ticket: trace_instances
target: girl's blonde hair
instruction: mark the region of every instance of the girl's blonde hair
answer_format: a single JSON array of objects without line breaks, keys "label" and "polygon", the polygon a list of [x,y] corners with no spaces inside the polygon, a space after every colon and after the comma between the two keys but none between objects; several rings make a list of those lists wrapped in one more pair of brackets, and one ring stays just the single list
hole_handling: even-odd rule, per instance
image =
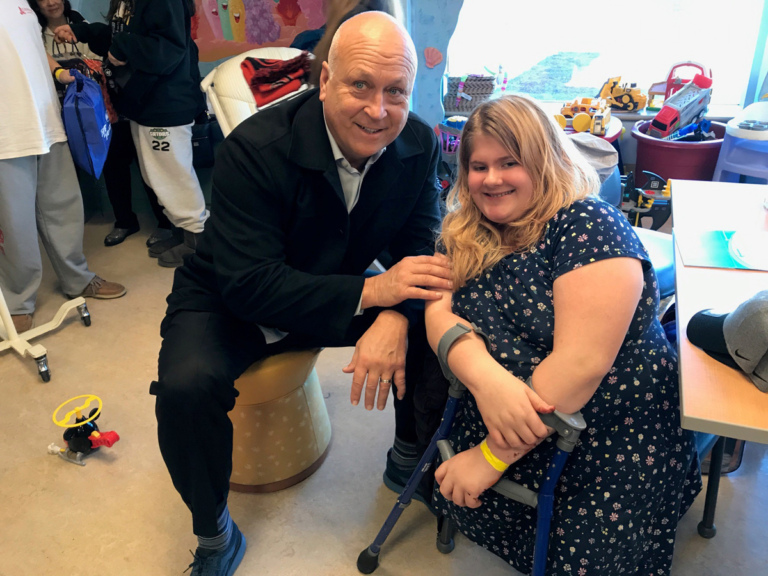
[{"label": "girl's blonde hair", "polygon": [[[482,104],[473,111],[462,132],[459,150],[459,170],[456,182],[448,197],[448,210],[438,242],[443,244],[452,261],[454,289],[461,287],[468,281],[496,264],[509,254],[528,250],[541,238],[547,224],[558,211],[591,194],[597,194],[600,184],[597,174],[576,149],[551,115],[544,112],[533,100],[518,95],[509,95]],[[469,164],[477,135],[485,135],[498,141],[527,172],[533,183],[533,194],[530,207],[520,219],[508,224],[496,224],[485,217],[472,200],[468,186]]]}]

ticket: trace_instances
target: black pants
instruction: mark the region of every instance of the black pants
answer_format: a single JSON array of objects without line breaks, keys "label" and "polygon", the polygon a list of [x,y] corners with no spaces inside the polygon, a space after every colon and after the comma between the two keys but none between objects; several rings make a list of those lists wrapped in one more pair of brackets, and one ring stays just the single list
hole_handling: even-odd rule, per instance
[{"label": "black pants", "polygon": [[[227,413],[234,408],[237,393],[233,383],[251,364],[263,358],[289,350],[353,345],[375,318],[373,313],[356,317],[347,336],[339,341],[326,341],[291,335],[276,343],[268,345],[258,327],[227,316],[209,312],[179,311],[165,317],[161,327],[162,345],[159,356],[158,381],[151,384],[150,393],[156,396],[159,446],[175,487],[192,512],[194,534],[210,538],[217,534],[217,517],[226,504],[232,467],[233,429]],[[429,366],[438,362],[427,343],[422,319],[409,330],[409,345],[406,360],[406,394],[403,400],[395,400],[396,435],[403,440],[425,446],[437,426],[447,394],[447,383],[441,379],[422,379]]]},{"label": "black pants", "polygon": [[[112,137],[103,172],[108,195],[115,217],[115,228],[131,228],[139,224],[138,219],[132,208],[131,163],[138,157],[133,141],[129,121],[121,120],[112,125]],[[169,229],[173,227],[165,215],[153,189],[141,180],[153,211],[158,221],[158,227]]]}]

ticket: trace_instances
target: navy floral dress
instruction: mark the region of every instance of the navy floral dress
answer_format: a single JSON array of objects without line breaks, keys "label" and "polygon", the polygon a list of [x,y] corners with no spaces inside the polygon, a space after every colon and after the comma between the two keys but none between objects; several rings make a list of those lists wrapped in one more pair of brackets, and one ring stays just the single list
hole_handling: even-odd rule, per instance
[{"label": "navy floral dress", "polygon": [[[680,428],[677,359],[657,319],[659,300],[657,281],[646,252],[621,212],[598,199],[586,199],[560,211],[548,224],[541,241],[528,253],[512,254],[453,294],[453,312],[477,325],[490,337],[493,357],[519,379],[525,380],[552,350],[554,325],[553,282],[571,270],[605,258],[630,257],[643,260],[644,288],[634,318],[614,364],[582,412],[587,424],[555,490],[555,503],[546,574],[582,576],[669,575],[678,520],[689,507],[702,486],[692,433]],[[481,498],[483,504],[477,509],[460,508],[445,500],[436,489],[437,506],[456,520],[462,533],[502,558],[520,572],[530,574],[535,536],[535,510],[487,490]],[[462,401],[450,439],[457,452],[478,445],[488,433],[474,399],[468,392]],[[509,468],[504,476],[536,491],[555,450],[554,435]],[[584,353],[589,355],[589,343],[584,343]]]}]

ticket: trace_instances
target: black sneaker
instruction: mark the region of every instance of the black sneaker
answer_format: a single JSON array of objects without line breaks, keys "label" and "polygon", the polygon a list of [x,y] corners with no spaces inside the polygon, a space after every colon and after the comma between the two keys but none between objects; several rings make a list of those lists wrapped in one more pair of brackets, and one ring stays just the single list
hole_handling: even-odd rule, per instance
[{"label": "black sneaker", "polygon": [[236,524],[233,523],[231,538],[229,544],[225,550],[212,552],[204,550],[198,549],[194,555],[193,561],[190,565],[187,570],[192,569],[190,576],[233,576],[243,557],[246,547],[246,541]]},{"label": "black sneaker", "polygon": [[164,252],[173,248],[183,243],[184,242],[183,229],[173,229],[171,236],[163,240],[157,241],[148,248],[148,253],[151,258],[158,258]]},{"label": "black sneaker", "polygon": [[184,242],[160,254],[158,258],[158,264],[162,267],[173,268],[182,266],[184,262],[184,257],[195,253],[198,241],[199,235],[185,230],[184,229],[183,234]]},{"label": "black sneaker", "polygon": [[172,229],[162,228],[158,228],[150,235],[146,241],[146,245],[148,248],[161,241],[167,240],[169,238],[173,235]]},{"label": "black sneaker", "polygon": [[[387,453],[386,467],[383,477],[383,481],[386,487],[399,494],[403,491],[408,480],[415,471],[418,460],[415,460],[411,466],[403,465],[396,463],[392,457],[392,448]],[[436,515],[436,511],[433,507],[432,502],[434,479],[434,466],[431,466],[429,470],[423,475],[413,495],[413,500],[417,500],[425,504],[432,513]]]}]

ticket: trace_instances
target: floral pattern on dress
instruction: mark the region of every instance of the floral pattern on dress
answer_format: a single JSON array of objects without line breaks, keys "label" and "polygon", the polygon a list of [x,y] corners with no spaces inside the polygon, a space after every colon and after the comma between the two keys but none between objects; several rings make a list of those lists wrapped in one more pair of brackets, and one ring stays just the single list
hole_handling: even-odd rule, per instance
[{"label": "floral pattern on dress", "polygon": [[[607,258],[630,257],[643,261],[644,289],[628,332],[613,366],[581,413],[588,424],[565,467],[556,489],[546,573],[568,576],[669,575],[677,524],[702,487],[693,434],[680,427],[677,358],[657,319],[660,292],[647,253],[622,212],[597,199],[588,198],[558,212],[547,225],[541,240],[529,252],[512,254],[454,293],[452,311],[473,323],[490,337],[492,357],[524,382],[552,350],[554,325],[553,284],[558,277],[579,267]],[[492,551],[522,573],[530,574],[535,537],[536,511],[491,491],[484,492],[479,509],[456,507],[436,491],[438,507],[456,521],[460,530],[473,541]],[[462,400],[450,438],[456,452],[478,445],[488,433],[473,396],[467,392]],[[555,450],[554,435],[505,471],[505,477],[536,491]]]}]

